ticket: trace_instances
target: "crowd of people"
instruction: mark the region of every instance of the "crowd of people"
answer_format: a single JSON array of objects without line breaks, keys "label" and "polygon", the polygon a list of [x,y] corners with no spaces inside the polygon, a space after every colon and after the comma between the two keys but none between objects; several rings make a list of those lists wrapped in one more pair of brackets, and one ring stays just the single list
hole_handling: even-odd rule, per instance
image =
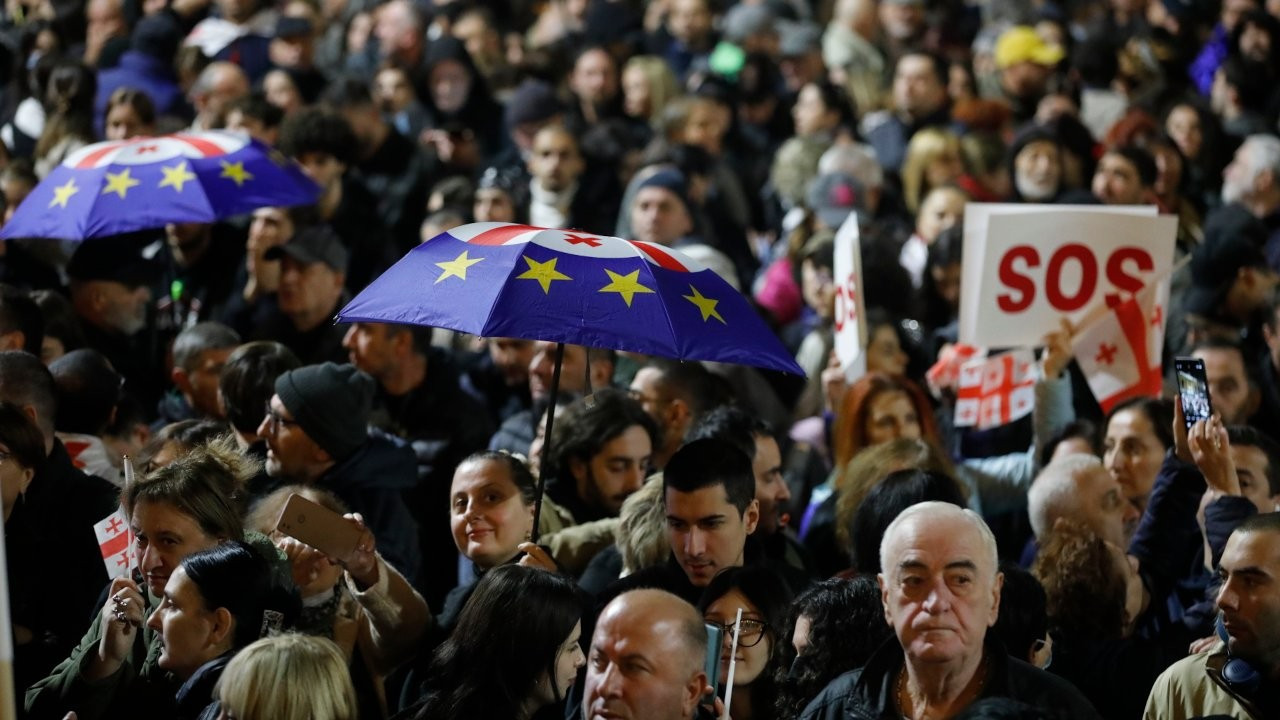
[{"label": "crowd of people", "polygon": [[[0,470],[17,711],[25,718],[706,718],[1280,718],[1280,4],[1274,0],[538,0],[9,0],[0,21],[0,186],[6,223],[46,175],[87,144],[191,131],[243,132],[297,163],[319,188],[317,203],[72,243],[29,237],[0,242]],[[337,310],[410,249],[462,224],[487,220],[618,236],[680,249],[742,291],[807,373],[801,376],[566,344],[558,371],[555,343],[369,322],[334,324]],[[974,202],[1151,206],[1178,219],[1161,397],[1135,397],[1102,412],[1073,357],[1069,322],[1044,337],[1030,416],[985,431],[954,424],[956,389],[926,372],[957,343],[966,204]],[[866,374],[849,380],[835,358],[835,232],[847,222],[861,228]],[[326,509],[349,544],[322,551],[278,529],[282,511],[296,494]],[[1172,358],[1202,360],[1209,392],[1185,423]],[[136,571],[118,576],[98,530],[117,511],[127,524]]]}]

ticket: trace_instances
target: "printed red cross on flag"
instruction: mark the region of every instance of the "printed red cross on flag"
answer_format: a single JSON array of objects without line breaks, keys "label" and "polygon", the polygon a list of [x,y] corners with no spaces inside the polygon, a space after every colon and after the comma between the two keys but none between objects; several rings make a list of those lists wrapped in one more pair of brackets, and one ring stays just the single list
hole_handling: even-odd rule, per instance
[{"label": "printed red cross on flag", "polygon": [[593,237],[570,234],[565,234],[565,240],[573,245],[585,244],[590,247],[599,247],[602,243],[597,239]]},{"label": "printed red cross on flag", "polygon": [[1017,350],[991,358],[969,361],[961,368],[954,423],[958,426],[975,426],[980,430],[1010,423],[1030,413],[1034,405],[1034,389],[1035,376],[1032,370],[1034,358],[1029,350]]},{"label": "printed red cross on flag", "polygon": [[1107,343],[1102,343],[1095,359],[1099,364],[1110,365],[1114,362],[1118,349],[1115,345]]}]

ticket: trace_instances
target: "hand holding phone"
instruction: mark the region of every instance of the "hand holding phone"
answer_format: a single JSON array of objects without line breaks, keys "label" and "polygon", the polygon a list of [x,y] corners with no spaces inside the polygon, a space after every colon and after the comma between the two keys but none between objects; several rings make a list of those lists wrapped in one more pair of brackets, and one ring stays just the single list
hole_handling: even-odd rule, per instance
[{"label": "hand holding phone", "polygon": [[1206,371],[1203,360],[1189,357],[1177,357],[1175,361],[1175,372],[1185,425],[1188,430],[1198,421],[1207,420],[1212,416],[1212,408]]},{"label": "hand holding phone", "polygon": [[378,569],[373,535],[365,526],[359,514],[341,515],[294,492],[287,500],[277,521],[277,530],[325,554],[334,562],[343,566],[362,589],[378,582]]},{"label": "hand holding phone", "polygon": [[719,683],[721,656],[723,651],[723,630],[720,625],[713,623],[705,623],[707,634],[707,641],[704,667],[710,692],[703,696],[701,704],[712,705],[717,698],[719,690]]}]

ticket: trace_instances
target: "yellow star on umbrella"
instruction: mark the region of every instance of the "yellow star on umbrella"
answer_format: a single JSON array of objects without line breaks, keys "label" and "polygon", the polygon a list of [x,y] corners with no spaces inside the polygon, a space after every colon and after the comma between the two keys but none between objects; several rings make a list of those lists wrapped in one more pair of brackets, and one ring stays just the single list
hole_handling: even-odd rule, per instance
[{"label": "yellow star on umbrella", "polygon": [[105,175],[107,181],[102,193],[103,195],[114,192],[122,199],[126,199],[126,194],[129,189],[140,184],[140,181],[130,176],[130,168],[125,168],[122,172],[118,173],[107,172]]},{"label": "yellow star on umbrella", "polygon": [[634,295],[638,293],[653,293],[654,291],[638,282],[639,269],[622,276],[607,269],[605,271],[611,279],[611,283],[602,288],[597,292],[615,292],[621,295],[628,307],[631,307]]},{"label": "yellow star on umbrella", "polygon": [[225,161],[221,161],[221,166],[222,170],[220,177],[229,179],[236,183],[237,187],[242,187],[246,181],[253,179],[253,175],[245,170],[243,162],[239,161],[232,163]]},{"label": "yellow star on umbrella", "polygon": [[172,167],[161,166],[164,176],[157,187],[173,187],[177,192],[181,192],[185,183],[196,179],[196,175],[188,170],[188,163],[183,161],[176,166]]},{"label": "yellow star on umbrella", "polygon": [[554,257],[544,262],[539,262],[524,254],[523,258],[528,266],[528,270],[514,278],[536,280],[541,286],[545,294],[549,294],[549,289],[553,281],[559,280],[570,281],[572,278],[556,270],[556,264],[559,259]]},{"label": "yellow star on umbrella", "polygon": [[716,309],[719,300],[703,296],[693,285],[690,285],[692,295],[683,295],[682,297],[695,305],[701,313],[704,322],[713,317],[722,323],[727,325],[727,323]]},{"label": "yellow star on umbrella", "polygon": [[70,178],[65,185],[55,187],[54,191],[55,195],[54,199],[50,202],[49,207],[59,206],[65,209],[71,196],[81,190],[74,184],[74,178]]},{"label": "yellow star on umbrella", "polygon": [[439,267],[445,271],[436,279],[434,285],[450,277],[457,277],[462,280],[466,281],[466,272],[469,267],[480,262],[485,258],[469,258],[468,254],[469,250],[464,250],[458,257],[451,261],[434,263]]}]

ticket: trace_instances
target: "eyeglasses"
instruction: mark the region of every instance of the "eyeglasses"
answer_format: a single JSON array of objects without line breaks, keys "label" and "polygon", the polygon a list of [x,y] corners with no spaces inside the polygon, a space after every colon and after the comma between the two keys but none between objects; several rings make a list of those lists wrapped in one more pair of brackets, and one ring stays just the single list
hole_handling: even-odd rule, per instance
[{"label": "eyeglasses", "polygon": [[[746,619],[741,620],[741,628],[738,643],[739,647],[755,647],[763,638],[768,625],[761,621]],[[734,623],[722,623],[709,619],[703,621],[708,625],[721,628],[726,642],[731,642],[734,627]]]},{"label": "eyeglasses", "polygon": [[287,427],[291,426],[298,425],[297,421],[288,419],[284,417],[273,408],[269,401],[265,407],[265,416],[268,432],[274,435],[278,431],[281,426]]}]

